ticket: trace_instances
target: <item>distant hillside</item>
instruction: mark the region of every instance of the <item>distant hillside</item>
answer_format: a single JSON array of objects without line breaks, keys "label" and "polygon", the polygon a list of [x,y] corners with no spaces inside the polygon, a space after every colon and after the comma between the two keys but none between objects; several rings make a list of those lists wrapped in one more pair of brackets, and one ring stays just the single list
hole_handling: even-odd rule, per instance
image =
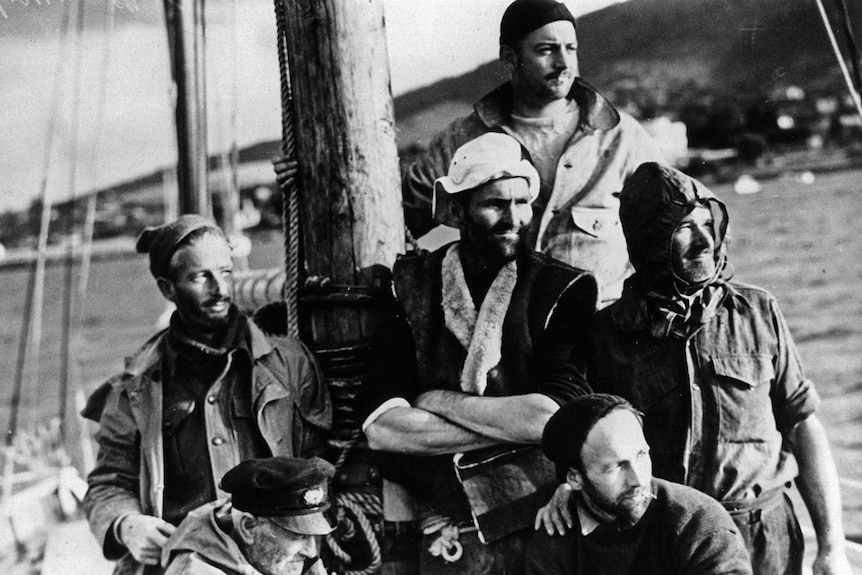
[{"label": "distant hillside", "polygon": [[[798,85],[810,93],[846,93],[845,88],[814,0],[631,0],[582,17],[578,22],[579,52],[582,77],[619,98],[627,90],[655,93],[661,106],[669,98],[680,98],[697,91],[721,99],[749,103],[791,85]],[[447,79],[397,98],[395,104],[396,118],[399,124],[399,146],[403,148],[431,131],[428,126],[414,126],[409,120],[424,109],[438,106],[447,101],[471,103],[505,79],[505,72],[497,62],[490,62],[463,76]],[[455,118],[436,113],[433,123],[438,130]],[[862,16],[862,7],[852,2],[850,19],[857,23]]]}]

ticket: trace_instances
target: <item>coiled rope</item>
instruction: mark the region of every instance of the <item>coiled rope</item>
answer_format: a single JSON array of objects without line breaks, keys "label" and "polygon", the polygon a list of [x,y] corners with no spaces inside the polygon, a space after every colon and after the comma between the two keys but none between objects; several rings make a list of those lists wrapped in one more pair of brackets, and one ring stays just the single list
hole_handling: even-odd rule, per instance
[{"label": "coiled rope", "polygon": [[[341,492],[336,495],[335,505],[350,510],[354,516],[368,544],[368,548],[372,557],[368,566],[358,570],[345,570],[344,575],[370,575],[378,570],[382,564],[382,557],[377,537],[369,520],[367,514],[383,517],[383,507],[380,495],[356,492]],[[353,559],[340,545],[334,533],[327,535],[327,542],[334,556],[348,566],[352,563]],[[361,433],[356,431],[340,454],[334,466],[337,475],[345,463],[349,454],[361,438]]]}]

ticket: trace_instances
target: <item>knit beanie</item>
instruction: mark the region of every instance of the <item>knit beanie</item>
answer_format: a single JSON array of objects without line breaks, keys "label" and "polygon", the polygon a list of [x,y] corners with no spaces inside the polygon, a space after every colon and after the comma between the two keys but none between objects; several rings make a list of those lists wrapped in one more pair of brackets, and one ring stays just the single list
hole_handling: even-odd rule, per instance
[{"label": "knit beanie", "polygon": [[588,435],[596,423],[611,412],[621,408],[637,412],[628,401],[621,397],[608,394],[599,393],[581,396],[572,400],[559,409],[550,419],[544,429],[541,444],[542,450],[549,459],[555,463],[557,479],[561,482],[565,482],[569,469],[576,466],[580,460],[580,453]]},{"label": "knit beanie", "polygon": [[569,21],[576,27],[575,19],[565,4],[552,0],[515,0],[506,10],[501,20],[500,31],[500,45],[513,46],[527,34],[551,22],[560,21]]},{"label": "knit beanie", "polygon": [[188,236],[197,230],[204,229],[210,230],[220,236],[225,237],[223,232],[213,221],[198,215],[184,215],[172,222],[158,226],[145,228],[141,233],[136,244],[137,253],[149,253],[150,271],[155,278],[168,277],[170,273],[170,261],[173,254]]}]

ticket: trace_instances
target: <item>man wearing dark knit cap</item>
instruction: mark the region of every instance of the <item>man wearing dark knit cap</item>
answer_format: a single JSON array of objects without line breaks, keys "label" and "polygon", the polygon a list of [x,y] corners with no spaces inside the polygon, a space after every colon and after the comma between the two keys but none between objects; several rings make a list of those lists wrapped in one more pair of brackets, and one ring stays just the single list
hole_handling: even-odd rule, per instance
[{"label": "man wearing dark knit cap", "polygon": [[334,520],[327,512],[330,506],[329,483],[334,473],[333,466],[321,458],[304,459],[283,457],[247,460],[230,470],[221,481],[221,489],[231,495],[231,500],[209,503],[191,512],[167,542],[162,555],[162,562],[168,575],[328,575],[319,555],[321,537],[332,532],[335,527]]},{"label": "man wearing dark knit cap", "polygon": [[107,559],[116,560],[118,573],[160,573],[158,566],[163,544],[188,512],[225,494],[217,488],[219,478],[243,460],[276,456],[307,456],[320,453],[331,421],[331,407],[327,390],[310,353],[298,340],[268,337],[232,304],[232,250],[223,232],[211,220],[188,214],[171,223],[144,230],[137,243],[138,252],[149,253],[149,268],[163,296],[176,305],[169,327],[152,338],[126,361],[125,371],[108,381],[109,390],[100,411],[99,453],[96,465],[88,477],[89,489],[83,504],[91,526]]},{"label": "man wearing dark knit cap", "polygon": [[541,177],[540,191],[533,205],[534,216],[525,239],[531,248],[594,274],[599,284],[600,307],[619,297],[623,280],[631,271],[618,216],[618,193],[631,173],[643,162],[660,160],[660,152],[642,127],[633,118],[617,109],[579,76],[575,19],[564,4],[551,0],[516,0],[506,9],[500,24],[500,58],[512,78],[475,103],[473,114],[456,120],[435,137],[407,172],[401,184],[407,225],[416,238],[436,227],[431,208],[434,180],[445,175],[456,148],[488,131],[505,131],[524,145]]},{"label": "man wearing dark knit cap", "polygon": [[574,494],[568,501],[574,524],[565,536],[553,536],[543,531],[537,532],[526,549],[526,575],[613,575],[631,573],[642,575],[705,575],[752,574],[751,566],[739,532],[726,511],[716,501],[692,488],[653,478],[650,451],[643,434],[641,416],[626,400],[613,395],[595,394],[576,398],[556,412],[548,422],[542,437],[542,449],[555,464],[558,477]]}]

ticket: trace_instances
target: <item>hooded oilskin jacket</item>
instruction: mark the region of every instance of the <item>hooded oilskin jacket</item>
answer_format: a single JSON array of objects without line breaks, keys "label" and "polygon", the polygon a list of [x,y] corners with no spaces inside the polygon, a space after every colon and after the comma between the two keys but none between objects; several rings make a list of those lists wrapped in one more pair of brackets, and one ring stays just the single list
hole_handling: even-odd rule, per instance
[{"label": "hooded oilskin jacket", "polygon": [[[143,568],[113,536],[113,523],[128,513],[141,513],[161,517],[163,512],[165,479],[162,413],[163,384],[161,370],[166,348],[167,329],[155,336],[127,360],[124,372],[110,380],[112,388],[101,416],[99,435],[100,450],[96,466],[88,477],[89,489],[84,501],[84,508],[92,530],[101,545],[106,558],[118,561],[114,574],[144,573]],[[309,350],[299,340],[267,337],[253,322],[249,321],[251,365],[252,414],[260,432],[273,456],[307,456],[316,454],[323,448],[326,431],[331,427],[332,409],[326,385]],[[212,470],[215,486],[228,470],[239,463],[237,444],[231,428],[223,421],[216,401],[206,403],[207,444],[211,455]],[[216,397],[214,388],[209,397]],[[148,568],[146,572],[159,572]]]},{"label": "hooded oilskin jacket", "polygon": [[713,277],[705,287],[715,298],[699,321],[687,320],[686,329],[673,334],[654,329],[659,317],[652,294],[658,291],[662,297],[675,297],[671,264],[671,237],[682,219],[698,204],[710,207],[715,218],[716,250],[719,271],[722,266],[727,222],[725,206],[704,186],[666,167],[646,164],[635,173],[623,193],[620,215],[629,241],[630,258],[637,272],[627,280],[621,300],[594,316],[587,374],[594,391],[622,395],[645,413],[644,431],[651,448],[654,476],[696,487],[732,509],[746,508],[780,490],[798,474],[797,465],[785,437],[794,426],[815,411],[819,399],[812,382],[806,378],[791,334],[774,298],[765,290]]},{"label": "hooded oilskin jacket", "polygon": [[[162,556],[162,565],[166,568],[165,575],[265,575],[253,567],[247,560],[237,544],[228,531],[232,528],[229,502],[215,502],[203,506],[190,513],[166,543]],[[303,570],[302,575],[328,575],[319,557]]]}]

